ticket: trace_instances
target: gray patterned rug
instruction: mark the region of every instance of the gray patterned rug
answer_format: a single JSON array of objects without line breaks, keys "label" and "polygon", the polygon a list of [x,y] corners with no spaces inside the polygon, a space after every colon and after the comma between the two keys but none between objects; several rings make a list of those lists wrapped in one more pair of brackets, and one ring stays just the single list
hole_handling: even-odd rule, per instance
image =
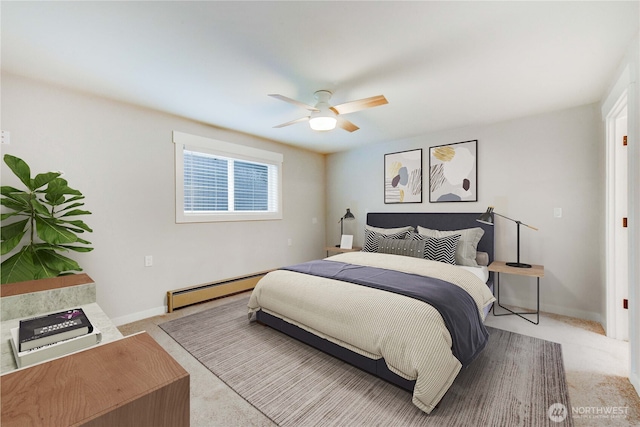
[{"label": "gray patterned rug", "polygon": [[243,398],[280,426],[569,426],[573,426],[560,344],[490,328],[490,340],[485,350],[469,367],[461,371],[453,385],[433,412],[429,416],[410,403],[412,394],[271,329],[247,320],[247,298],[165,323],[159,326],[205,366]]}]

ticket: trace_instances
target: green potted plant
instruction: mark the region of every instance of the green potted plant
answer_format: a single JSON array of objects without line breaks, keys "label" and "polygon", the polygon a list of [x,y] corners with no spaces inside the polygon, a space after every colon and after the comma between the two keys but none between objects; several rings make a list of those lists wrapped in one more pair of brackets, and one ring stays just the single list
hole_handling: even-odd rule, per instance
[{"label": "green potted plant", "polygon": [[20,250],[1,263],[1,284],[61,276],[82,270],[77,262],[61,254],[68,251],[85,252],[93,250],[90,242],[79,237],[79,234],[93,231],[78,216],[91,214],[90,211],[77,209],[85,204],[80,202],[84,197],[81,192],[70,187],[60,172],[50,172],[39,174],[32,178],[29,166],[22,159],[6,154],[3,161],[26,187],[26,191],[9,186],[2,186],[0,191],[1,197],[0,202],[4,208],[0,218],[2,222],[1,231],[1,254],[5,255],[14,250],[26,237],[26,242]]}]

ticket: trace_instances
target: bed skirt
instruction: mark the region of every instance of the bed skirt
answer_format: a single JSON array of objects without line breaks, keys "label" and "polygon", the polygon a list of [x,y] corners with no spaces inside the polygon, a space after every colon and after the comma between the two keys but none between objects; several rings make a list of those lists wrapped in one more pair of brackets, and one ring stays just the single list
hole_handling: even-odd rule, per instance
[{"label": "bed skirt", "polygon": [[415,381],[408,380],[400,376],[389,370],[383,358],[375,360],[354,352],[325,339],[319,337],[297,326],[283,320],[277,317],[260,310],[256,312],[256,320],[302,342],[354,366],[410,392],[413,392]]}]

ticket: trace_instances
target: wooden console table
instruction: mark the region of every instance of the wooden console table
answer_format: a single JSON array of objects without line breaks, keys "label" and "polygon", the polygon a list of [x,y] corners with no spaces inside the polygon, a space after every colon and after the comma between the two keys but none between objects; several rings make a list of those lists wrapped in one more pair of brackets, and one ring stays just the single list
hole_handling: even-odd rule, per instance
[{"label": "wooden console table", "polygon": [[176,427],[189,426],[190,418],[189,374],[156,342],[145,332],[28,368],[11,372],[0,377],[1,420],[3,426],[48,426],[57,427],[82,425],[91,427],[132,426]]}]

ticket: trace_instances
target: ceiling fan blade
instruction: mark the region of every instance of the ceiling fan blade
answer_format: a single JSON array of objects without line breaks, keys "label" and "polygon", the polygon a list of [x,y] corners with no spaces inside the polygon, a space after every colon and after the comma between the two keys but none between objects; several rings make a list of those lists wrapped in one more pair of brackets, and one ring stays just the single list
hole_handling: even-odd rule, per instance
[{"label": "ceiling fan blade", "polygon": [[349,132],[353,132],[359,129],[360,128],[351,122],[343,118],[338,116],[337,119],[337,126]]},{"label": "ceiling fan blade", "polygon": [[331,107],[332,110],[337,114],[346,114],[386,104],[389,103],[383,95],[379,95],[377,96],[371,97],[359,100],[353,101],[348,102]]},{"label": "ceiling fan blade", "polygon": [[295,124],[301,122],[310,120],[309,119],[309,117],[303,117],[298,119],[297,119],[278,125],[277,125],[272,128],[280,128]]},{"label": "ceiling fan blade", "polygon": [[269,94],[268,96],[287,102],[292,104],[298,107],[314,112],[321,111],[316,108],[312,106],[308,105],[296,100],[287,97],[279,94]]}]

